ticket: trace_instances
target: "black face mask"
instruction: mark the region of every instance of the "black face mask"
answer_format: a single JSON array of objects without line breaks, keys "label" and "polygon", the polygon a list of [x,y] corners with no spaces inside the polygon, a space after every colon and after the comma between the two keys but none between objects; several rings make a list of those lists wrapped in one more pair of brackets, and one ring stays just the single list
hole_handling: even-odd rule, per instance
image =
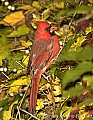
[{"label": "black face mask", "polygon": [[45,29],[46,31],[50,33],[51,24],[49,27]]},{"label": "black face mask", "polygon": [[51,36],[55,35],[54,34],[54,32],[51,33],[50,30],[50,28],[53,26],[50,25],[49,27],[45,29],[45,30],[51,34]]}]

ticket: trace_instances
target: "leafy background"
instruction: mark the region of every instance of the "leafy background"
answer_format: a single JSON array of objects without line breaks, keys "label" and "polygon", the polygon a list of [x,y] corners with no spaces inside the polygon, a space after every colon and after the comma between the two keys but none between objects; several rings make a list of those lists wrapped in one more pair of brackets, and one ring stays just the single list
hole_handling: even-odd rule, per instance
[{"label": "leafy background", "polygon": [[[25,120],[35,119],[40,120],[73,120],[73,119],[80,120],[93,120],[93,60],[93,4],[93,0],[36,0],[38,1],[32,0],[13,0],[15,1],[9,0],[10,1],[1,0],[0,3],[0,120],[18,120],[16,119]],[[40,21],[38,20],[47,21],[54,25],[58,27],[57,31],[54,33],[58,36],[60,43],[60,53],[58,57],[54,63],[53,63],[42,77],[39,87],[39,91],[37,103],[36,112],[33,116],[28,111],[30,89],[30,75],[26,76],[26,71],[29,58],[29,54],[31,46],[33,43],[33,39],[34,33],[36,29],[35,21]],[[51,74],[51,78],[47,81],[44,76],[47,76]]]}]

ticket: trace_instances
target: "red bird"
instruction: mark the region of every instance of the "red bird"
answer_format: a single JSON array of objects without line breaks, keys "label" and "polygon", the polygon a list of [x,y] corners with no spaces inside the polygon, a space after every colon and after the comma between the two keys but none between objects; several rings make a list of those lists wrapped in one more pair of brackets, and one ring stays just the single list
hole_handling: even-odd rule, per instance
[{"label": "red bird", "polygon": [[44,73],[46,69],[47,69],[50,64],[58,54],[60,49],[60,46],[59,41],[56,35],[51,36],[52,29],[51,25],[47,22],[39,21],[36,22],[37,25],[37,29],[35,33],[33,44],[32,46],[31,53],[28,65],[31,77],[32,77],[32,85],[30,93],[30,98],[29,111],[32,115],[35,112],[37,99],[38,89],[39,84],[42,73]]}]

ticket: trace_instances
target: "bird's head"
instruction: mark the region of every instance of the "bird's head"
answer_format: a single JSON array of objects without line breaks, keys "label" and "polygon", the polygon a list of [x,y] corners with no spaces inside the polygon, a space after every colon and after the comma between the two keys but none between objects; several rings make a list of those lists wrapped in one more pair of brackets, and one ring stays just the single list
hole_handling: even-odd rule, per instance
[{"label": "bird's head", "polygon": [[36,21],[37,27],[37,29],[35,33],[35,39],[38,40],[47,40],[51,37],[53,32],[54,32],[54,27],[50,26],[52,25],[47,22],[41,21]]}]

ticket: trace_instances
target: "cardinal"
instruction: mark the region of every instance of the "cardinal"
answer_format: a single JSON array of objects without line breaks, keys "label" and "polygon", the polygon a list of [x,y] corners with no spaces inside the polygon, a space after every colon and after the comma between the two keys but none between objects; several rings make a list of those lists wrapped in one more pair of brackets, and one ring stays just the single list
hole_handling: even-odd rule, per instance
[{"label": "cardinal", "polygon": [[42,21],[38,21],[36,23],[37,25],[37,29],[35,33],[34,38],[33,45],[32,45],[30,58],[28,64],[28,69],[30,72],[30,73],[32,80],[31,79],[32,84],[30,94],[29,113],[30,112],[31,114],[35,114],[34,113],[36,109],[37,98],[38,92],[38,88],[41,77],[41,76],[46,70],[54,59],[55,59],[59,52],[60,48],[59,40],[58,39],[56,35],[52,35],[52,34],[54,31],[54,27],[53,27],[47,22]]}]

